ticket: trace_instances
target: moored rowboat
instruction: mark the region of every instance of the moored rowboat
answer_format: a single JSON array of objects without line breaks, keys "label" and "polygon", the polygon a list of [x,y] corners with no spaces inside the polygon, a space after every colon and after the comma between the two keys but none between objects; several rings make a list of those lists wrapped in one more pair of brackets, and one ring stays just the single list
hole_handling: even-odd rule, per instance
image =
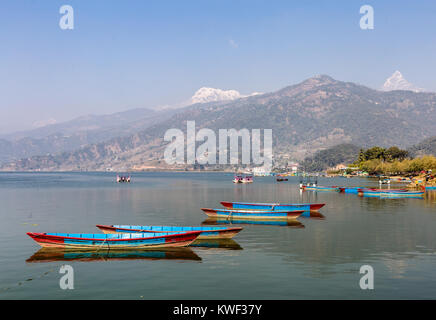
[{"label": "moored rowboat", "polygon": [[357,193],[361,196],[385,197],[423,197],[424,193],[423,191],[395,191],[383,190],[385,191],[379,190],[381,191],[373,190],[361,190]]},{"label": "moored rowboat", "polygon": [[436,186],[423,186],[423,189],[426,191],[434,191],[436,190]]},{"label": "moored rowboat", "polygon": [[96,226],[106,234],[123,233],[145,233],[154,232],[171,234],[172,233],[178,233],[192,231],[199,231],[201,232],[197,239],[197,240],[204,239],[229,239],[233,237],[243,229],[242,227],[194,227],[164,226],[143,226],[121,225],[98,225]]},{"label": "moored rowboat", "polygon": [[300,203],[291,204],[269,203],[260,203],[238,202],[230,202],[222,201],[221,204],[225,207],[231,209],[242,209],[259,210],[282,211],[301,211],[299,210],[308,211],[317,211],[326,204]]},{"label": "moored rowboat", "polygon": [[54,247],[82,249],[110,248],[111,249],[139,249],[150,248],[179,247],[188,246],[200,235],[201,231],[192,231],[174,234],[162,233],[142,233],[108,234],[91,234],[69,233],[26,233],[42,247]]},{"label": "moored rowboat", "polygon": [[335,191],[339,190],[340,187],[336,186],[302,186],[303,191],[304,190],[311,191]]},{"label": "moored rowboat", "polygon": [[289,211],[283,211],[261,210],[254,210],[232,209],[218,209],[202,208],[206,215],[210,217],[238,218],[249,219],[295,219],[299,217],[305,210]]}]

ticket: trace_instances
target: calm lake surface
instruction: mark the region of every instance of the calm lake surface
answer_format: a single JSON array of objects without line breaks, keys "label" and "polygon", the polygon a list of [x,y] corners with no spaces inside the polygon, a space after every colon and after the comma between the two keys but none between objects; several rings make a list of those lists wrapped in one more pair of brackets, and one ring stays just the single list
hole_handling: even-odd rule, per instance
[{"label": "calm lake surface", "polygon": [[[222,173],[134,173],[130,184],[116,184],[114,173],[0,173],[0,299],[309,299],[314,298],[337,299],[436,299],[436,192],[428,193],[424,199],[391,199],[363,198],[356,195],[331,192],[300,192],[297,177],[289,177],[289,181],[278,183],[271,177],[255,177],[255,183],[248,185],[231,183],[233,175]],[[298,218],[299,223],[287,226],[243,224],[244,230],[231,241],[220,243],[205,243],[206,247],[195,247],[173,252],[160,251],[124,253],[117,254],[103,249],[95,255],[65,254],[51,255],[37,253],[40,248],[25,232],[55,232],[100,233],[95,224],[176,225],[201,225],[207,218],[199,208],[206,207],[218,207],[223,200],[271,202],[319,202],[327,204],[321,211],[325,218]],[[319,178],[319,185],[376,186],[377,182],[369,179]],[[74,290],[63,290],[58,286],[61,275],[58,270],[63,263],[74,267]],[[374,269],[374,290],[361,290],[359,284],[361,276],[359,270],[362,265],[371,265]]]}]

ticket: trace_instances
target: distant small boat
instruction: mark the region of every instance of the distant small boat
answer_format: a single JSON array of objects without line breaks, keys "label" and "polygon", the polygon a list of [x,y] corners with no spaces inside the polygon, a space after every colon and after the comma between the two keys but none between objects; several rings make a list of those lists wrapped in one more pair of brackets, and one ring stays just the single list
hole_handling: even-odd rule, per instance
[{"label": "distant small boat", "polygon": [[130,183],[131,181],[131,177],[129,176],[121,176],[117,175],[116,179],[117,183],[121,183],[126,182]]},{"label": "distant small boat", "polygon": [[243,178],[241,182],[244,183],[253,183],[253,176],[251,175],[247,175],[244,177]]},{"label": "distant small boat", "polygon": [[233,181],[233,183],[242,183],[243,177],[239,175],[235,175]]},{"label": "distant small boat", "polygon": [[43,247],[50,247],[90,249],[94,250],[97,248],[124,249],[128,249],[174,247],[188,246],[200,235],[201,231],[191,231],[187,232],[173,234],[163,233],[141,233],[109,234],[53,233],[27,233],[33,240]]},{"label": "distant small boat", "polygon": [[187,226],[189,227],[177,226],[155,226],[113,225],[98,225],[96,226],[106,234],[123,233],[148,233],[152,232],[157,233],[178,233],[192,231],[199,231],[201,232],[197,239],[197,240],[204,239],[229,239],[233,237],[243,229],[242,227],[195,227]]},{"label": "distant small boat", "polygon": [[277,182],[288,181],[288,178],[276,178],[276,180]]},{"label": "distant small boat", "polygon": [[292,204],[270,203],[266,203],[244,202],[232,202],[222,201],[221,204],[225,207],[231,209],[243,209],[260,210],[283,211],[293,211],[297,210],[310,211],[317,211],[325,205],[324,203],[296,203]]},{"label": "distant small boat", "polygon": [[338,191],[340,187],[338,186],[311,186],[307,185],[302,187],[303,190],[312,191]]},{"label": "distant small boat", "polygon": [[260,210],[254,210],[232,209],[218,209],[202,208],[203,211],[210,217],[238,218],[249,219],[295,219],[299,217],[305,210],[293,211],[282,211]]}]

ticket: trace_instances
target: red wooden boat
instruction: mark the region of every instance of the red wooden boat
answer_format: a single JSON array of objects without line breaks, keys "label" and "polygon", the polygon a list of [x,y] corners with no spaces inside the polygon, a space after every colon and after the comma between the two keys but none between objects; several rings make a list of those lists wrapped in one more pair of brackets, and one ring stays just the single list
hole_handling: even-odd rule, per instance
[{"label": "red wooden boat", "polygon": [[321,203],[317,204],[311,203],[296,203],[292,204],[270,203],[260,203],[238,202],[232,202],[222,201],[221,204],[225,207],[231,209],[241,209],[260,210],[283,211],[293,211],[297,210],[297,211],[301,210],[306,211],[317,211],[326,204]]},{"label": "red wooden boat", "polygon": [[98,225],[96,226],[106,234],[123,233],[145,233],[149,232],[168,233],[178,233],[192,231],[200,231],[201,233],[197,239],[197,240],[204,239],[229,239],[233,237],[243,229],[242,227],[228,227],[224,226],[216,227],[206,227],[202,226],[198,227],[187,226],[189,227],[177,226],[155,226],[123,225]]},{"label": "red wooden boat", "polygon": [[200,235],[201,231],[186,232],[173,234],[163,233],[147,233],[113,234],[89,234],[51,233],[27,233],[33,240],[43,247],[54,247],[82,249],[110,248],[111,249],[134,249],[155,248],[188,246]]},{"label": "red wooden boat", "polygon": [[201,208],[209,217],[233,218],[254,219],[295,219],[299,217],[305,210],[287,211],[282,211],[260,210],[255,210],[233,209],[219,209]]}]

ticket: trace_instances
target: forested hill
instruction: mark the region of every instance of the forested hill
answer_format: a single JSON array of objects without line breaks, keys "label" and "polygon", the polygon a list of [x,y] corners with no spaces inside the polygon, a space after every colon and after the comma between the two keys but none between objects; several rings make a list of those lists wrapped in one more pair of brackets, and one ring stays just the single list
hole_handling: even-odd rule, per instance
[{"label": "forested hill", "polygon": [[307,157],[301,164],[304,171],[309,172],[319,172],[324,171],[328,168],[334,167],[340,164],[348,164],[354,162],[357,158],[361,149],[361,148],[352,144],[340,144],[327,149],[316,152],[312,157]]},{"label": "forested hill", "polygon": [[428,138],[417,144],[409,148],[409,154],[414,155],[412,156],[428,155],[432,155],[436,156],[436,136],[435,136]]}]

